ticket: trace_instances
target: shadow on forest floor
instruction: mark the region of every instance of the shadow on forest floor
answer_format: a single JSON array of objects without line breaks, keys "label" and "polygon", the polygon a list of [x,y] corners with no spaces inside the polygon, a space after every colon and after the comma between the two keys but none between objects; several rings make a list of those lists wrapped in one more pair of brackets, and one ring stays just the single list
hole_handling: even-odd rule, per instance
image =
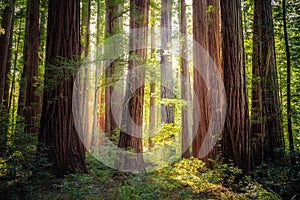
[{"label": "shadow on forest floor", "polygon": [[10,154],[4,158],[0,158],[0,199],[106,199],[138,200],[143,199],[148,200],[155,199],[271,199],[291,199],[293,195],[300,193],[300,163],[292,167],[288,165],[284,166],[279,166],[263,165],[258,168],[252,174],[252,178],[248,176],[243,176],[241,170],[229,164],[220,164],[216,160],[214,170],[208,169],[202,161],[194,159],[178,161],[172,165],[150,173],[146,173],[134,174],[117,171],[106,166],[87,153],[87,160],[88,174],[69,174],[62,178],[56,178],[48,172],[49,165],[44,157],[36,157],[36,137],[27,135],[23,138],[19,138],[20,142],[9,150]]}]

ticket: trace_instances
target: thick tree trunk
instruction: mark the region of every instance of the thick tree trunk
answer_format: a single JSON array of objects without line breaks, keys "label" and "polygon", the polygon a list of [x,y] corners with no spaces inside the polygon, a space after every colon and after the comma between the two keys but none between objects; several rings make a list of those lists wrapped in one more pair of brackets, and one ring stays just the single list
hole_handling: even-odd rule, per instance
[{"label": "thick tree trunk", "polygon": [[[209,124],[209,119],[210,115],[209,111],[210,107],[209,101],[208,90],[204,78],[200,75],[199,70],[193,69],[193,79],[194,79],[193,83],[194,91],[195,95],[193,99],[193,131],[194,137],[192,144],[192,153],[194,158],[199,158],[199,152]],[[208,41],[207,12],[206,14],[207,6],[207,1],[201,1],[193,0],[193,38],[200,46],[206,50],[208,50]],[[201,63],[205,63],[204,58],[203,59],[200,54],[198,57],[201,57],[199,60]],[[196,128],[196,121],[200,119],[201,120]],[[199,112],[198,114],[196,107],[199,106]],[[194,63],[197,62],[198,60],[194,60]],[[194,68],[198,66],[194,64]],[[193,51],[194,55],[197,52]]]},{"label": "thick tree trunk", "polygon": [[253,162],[254,166],[260,165],[264,159],[264,141],[266,134],[266,129],[263,117],[263,113],[262,92],[261,84],[260,69],[260,56],[261,48],[257,41],[259,36],[259,16],[257,10],[254,13],[254,23],[253,46],[252,69],[252,97],[251,120],[251,131],[253,143]]},{"label": "thick tree trunk", "polygon": [[38,53],[39,45],[39,0],[33,0],[27,2],[25,37],[23,53],[24,61],[24,66],[22,74],[22,83],[20,87],[20,95],[18,109],[18,114],[24,118],[25,128],[25,133],[33,133],[38,134],[38,120],[39,102],[39,98],[36,93],[38,85],[37,82],[39,59]]},{"label": "thick tree trunk", "polygon": [[[161,99],[172,99],[173,97],[173,87],[172,64],[172,60],[171,62],[172,56],[170,51],[171,49],[171,19],[172,7],[171,5],[172,1],[170,0],[162,0],[161,3],[161,62],[160,60],[161,68]],[[161,122],[164,123],[174,123],[174,110],[173,105],[161,105]]]},{"label": "thick tree trunk", "polygon": [[222,51],[224,80],[227,102],[227,112],[223,131],[222,146],[222,154],[227,161],[231,160],[246,173],[250,170],[251,143],[249,135],[250,134],[249,125],[248,109],[246,88],[245,71],[242,24],[241,7],[241,0],[221,0],[222,31]]},{"label": "thick tree trunk", "polygon": [[278,161],[284,157],[284,146],[280,104],[279,99],[279,91],[275,55],[274,33],[273,30],[272,13],[271,0],[254,0],[254,21],[253,56],[253,87],[252,96],[253,100],[252,111],[252,130],[254,149],[254,165],[256,166],[260,164],[264,161],[269,161],[274,162]]},{"label": "thick tree trunk", "polygon": [[[200,44],[209,54],[212,60],[217,67],[220,73],[222,73],[221,65],[220,60],[220,18],[219,1],[215,0],[206,0],[202,1],[193,1],[193,14],[194,18],[193,22],[194,32],[194,40]],[[196,121],[200,119],[198,127],[194,127],[194,134],[196,134],[193,141],[193,157],[200,158],[199,152],[202,145],[208,145],[204,148],[208,148],[213,144],[203,144],[204,139],[207,134],[209,126],[211,115],[211,103],[210,96],[213,96],[215,98],[219,98],[220,94],[217,94],[218,89],[214,88],[210,88],[208,92],[207,84],[204,81],[209,79],[210,74],[204,74],[205,77],[201,77],[199,73],[200,69],[194,71],[194,89],[196,96],[194,100],[194,104],[198,103],[199,113],[195,113],[197,109],[194,109],[194,124],[196,124]],[[211,168],[212,164],[209,160],[209,158],[213,158],[218,152],[216,146],[206,157],[202,158]],[[204,56],[202,59],[201,55],[196,57],[201,57],[200,63],[209,67],[213,66],[209,63],[209,59]],[[193,66],[197,68],[197,65]],[[209,93],[213,93],[212,95]]]},{"label": "thick tree trunk", "polygon": [[[223,76],[223,71],[221,63],[221,58],[220,54],[221,54],[220,25],[220,7],[219,0],[207,0],[208,5],[210,9],[208,9],[207,17],[208,19],[208,39],[209,37],[208,44],[208,50],[209,54],[217,68],[218,68],[219,73]],[[213,167],[213,163],[209,160],[217,156],[218,152],[218,148],[216,145],[207,157],[208,159],[208,163],[210,167]],[[216,99],[219,98],[217,99],[219,100],[215,102],[221,102],[225,100],[221,98],[221,94],[219,94],[220,90],[220,88],[216,89],[214,87],[214,89],[210,91]]]},{"label": "thick tree trunk", "polygon": [[82,172],[86,172],[85,159],[85,149],[75,127],[72,110],[72,99],[74,72],[79,66],[73,61],[78,61],[80,53],[80,7],[79,0],[50,0],[48,14],[48,29],[46,51],[46,63],[42,113],[39,140],[39,151],[41,151],[43,144],[47,149],[49,162],[53,163],[53,170],[55,174],[59,176],[69,173]]}]

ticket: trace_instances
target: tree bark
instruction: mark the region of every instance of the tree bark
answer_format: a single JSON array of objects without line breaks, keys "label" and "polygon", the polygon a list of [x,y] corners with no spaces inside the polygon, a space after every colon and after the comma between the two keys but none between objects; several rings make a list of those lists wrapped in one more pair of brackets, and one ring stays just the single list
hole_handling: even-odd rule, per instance
[{"label": "tree bark", "polygon": [[[142,1],[136,0],[130,0],[130,29],[134,30],[130,37],[129,45],[130,51],[128,70],[124,103],[121,126],[121,131],[118,146],[126,149],[133,148],[135,153],[139,153],[137,155],[136,162],[137,160],[136,166],[139,170],[143,170],[143,158],[141,153],[143,152],[142,139],[143,115],[144,95],[144,91],[145,71],[141,68],[137,73],[135,70],[136,67],[145,63],[146,62],[147,52],[146,45],[147,47],[148,23],[149,0]],[[128,111],[129,116],[125,116]]]},{"label": "tree bark", "polygon": [[14,14],[14,0],[4,0],[2,5],[5,6],[3,10],[1,10],[1,27],[5,33],[0,33],[0,91],[0,116],[4,116],[0,122],[1,127],[0,130],[0,135],[1,139],[0,144],[0,156],[2,156],[6,153],[7,141],[7,133],[9,120],[8,115],[9,111],[8,109],[9,79],[8,74],[10,73],[11,61],[11,53],[13,28]]},{"label": "tree bark", "polygon": [[[115,61],[108,60],[106,66],[105,74],[106,76],[105,80],[107,85],[105,91],[105,132],[111,136],[114,131],[118,128],[118,124],[120,124],[121,116],[116,119],[113,117],[112,112],[113,109],[119,109],[121,114],[121,108],[115,107],[119,104],[119,100],[123,97],[123,91],[118,91],[119,99],[111,99],[113,92],[115,88],[113,83],[118,80],[122,76],[123,72],[121,68],[119,59],[113,60]],[[122,2],[113,0],[106,0],[106,39],[120,33],[123,31],[122,21],[122,13],[123,7]]]},{"label": "tree bark", "polygon": [[33,0],[27,2],[27,7],[25,35],[23,54],[24,60],[24,64],[21,81],[19,96],[18,114],[24,118],[25,129],[24,132],[27,133],[33,133],[38,134],[38,123],[39,105],[40,97],[36,94],[38,87],[37,78],[38,74],[39,58],[38,54],[39,46],[39,0]]},{"label": "tree bark", "polygon": [[9,82],[8,75],[10,71],[10,66],[12,38],[13,25],[14,9],[14,1],[12,0],[4,0],[3,3],[5,6],[2,13],[2,19],[1,26],[4,31],[4,33],[0,35],[0,77],[0,105],[4,105],[6,110],[7,108],[7,104],[8,90],[9,90],[8,86]]},{"label": "tree bark", "polygon": [[[210,108],[208,93],[207,87],[203,77],[200,75],[199,71],[194,68],[198,66],[194,64],[198,61],[198,60],[194,60],[193,79],[194,79],[193,83],[194,91],[195,95],[193,99],[193,133],[192,152],[194,158],[199,158],[199,152],[204,138],[206,133],[209,122],[210,113],[208,112]],[[193,38],[200,46],[206,50],[208,50],[208,37],[207,16],[207,12],[206,14],[207,6],[207,0],[201,1],[193,0]],[[197,56],[202,58],[200,60],[201,64],[205,62],[204,60],[205,58],[199,55]],[[201,119],[201,120],[196,128],[196,120]],[[196,57],[196,51],[193,51],[194,57]],[[197,105],[199,108],[199,114],[196,108]]]},{"label": "tree bark", "polygon": [[48,161],[53,164],[53,173],[59,176],[69,173],[82,172],[87,172],[85,164],[85,149],[76,129],[74,123],[72,108],[72,100],[74,73],[78,67],[78,60],[80,53],[80,7],[79,0],[50,0],[48,12],[48,24],[46,52],[46,62],[43,103],[40,132],[39,137],[39,145],[38,149],[41,153],[43,144],[47,148],[48,156]]},{"label": "tree bark", "polygon": [[242,19],[241,12],[241,0],[222,0],[221,3],[222,28],[222,53],[223,63],[222,63],[224,75],[224,80],[227,102],[227,112],[223,131],[222,146],[222,154],[227,161],[231,160],[246,173],[250,170],[251,143],[249,135],[250,134],[249,123],[247,98],[245,74],[244,52],[243,45]]},{"label": "tree bark", "polygon": [[[181,66],[180,64],[181,70],[181,99],[187,102],[187,104],[189,100],[188,95],[190,80],[190,78],[187,57],[187,26],[186,9],[186,5],[185,0],[181,0],[180,3],[180,33],[181,33],[184,40],[183,39],[181,50]],[[181,124],[182,138],[182,148],[181,152],[182,154],[182,158],[187,158],[187,160],[190,156],[189,149],[189,133],[188,112],[188,105],[184,105],[183,104],[181,113],[182,112],[181,116],[182,120]]]},{"label": "tree bark", "polygon": [[[155,109],[155,93],[156,91],[155,70],[154,70],[150,72],[151,80],[152,78],[150,85],[150,102],[149,121],[149,137],[148,142],[149,148],[152,148],[154,144],[153,143],[152,139],[155,126],[156,119],[155,114],[156,116]],[[152,8],[151,13],[151,17],[150,21],[151,25],[151,61],[154,62],[155,60],[155,51],[156,53],[155,46],[155,12]]]},{"label": "tree bark", "polygon": [[[170,0],[162,0],[161,3],[161,62],[160,60],[161,68],[161,99],[172,99],[173,97],[173,83],[172,78],[173,80],[172,71],[172,55],[170,51],[171,49],[171,25],[172,1]],[[174,123],[174,110],[173,105],[161,105],[161,122],[164,123]]]},{"label": "tree bark", "polygon": [[[221,74],[222,72],[220,60],[220,18],[219,1],[215,0],[206,0],[202,1],[193,1],[193,14],[194,18],[193,22],[194,40],[200,44],[209,54],[209,55]],[[210,88],[210,91],[208,91],[207,85],[204,81],[209,79],[210,74],[204,74],[205,77],[201,77],[199,73],[200,69],[194,71],[194,89],[196,96],[194,100],[194,104],[198,103],[199,113],[195,113],[197,108],[194,108],[194,126],[197,120],[201,119],[200,120],[198,127],[194,127],[194,134],[196,134],[194,138],[192,146],[193,148],[193,157],[200,158],[199,152],[202,145],[208,145],[204,147],[208,149],[211,144],[203,144],[204,139],[207,134],[209,126],[211,115],[211,103],[210,96],[217,98],[220,96],[217,93],[218,89],[214,88]],[[212,158],[218,153],[216,146],[209,154],[201,159],[210,167],[212,167],[212,162],[208,161]],[[200,55],[196,56],[201,59],[197,60],[198,62],[211,68],[211,64],[209,64],[209,59]],[[197,65],[193,66],[197,68]],[[214,95],[210,95],[211,92]]]},{"label": "tree bark", "polygon": [[286,9],[286,0],[283,0],[282,3],[283,4],[282,7],[283,11],[282,16],[283,14],[284,32],[284,36],[286,51],[287,72],[287,109],[288,129],[289,146],[290,152],[290,160],[292,165],[295,165],[296,163],[295,152],[294,147],[294,143],[292,125],[292,120],[291,101],[291,57],[289,45],[287,28]]},{"label": "tree bark", "polygon": [[279,90],[276,65],[274,37],[272,15],[272,11],[271,0],[254,0],[254,23],[253,56],[253,76],[254,78],[252,96],[253,100],[252,111],[253,112],[252,119],[252,132],[254,148],[253,149],[255,157],[253,157],[255,166],[260,165],[263,161],[280,162],[278,161],[284,157],[284,143],[282,126],[281,111],[279,99]]}]

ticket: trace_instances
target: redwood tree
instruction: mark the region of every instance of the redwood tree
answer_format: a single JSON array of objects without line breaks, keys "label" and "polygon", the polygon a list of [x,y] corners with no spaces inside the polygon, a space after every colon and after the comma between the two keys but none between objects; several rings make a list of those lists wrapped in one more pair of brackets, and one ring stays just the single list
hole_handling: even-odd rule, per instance
[{"label": "redwood tree", "polygon": [[[130,38],[129,44],[130,50],[128,70],[124,103],[124,107],[122,115],[121,130],[118,146],[126,149],[133,148],[135,153],[139,153],[143,153],[142,138],[143,117],[144,95],[144,90],[145,72],[143,68],[135,72],[135,68],[140,65],[145,64],[147,55],[147,41],[148,29],[147,31],[148,23],[149,0],[142,1],[136,0],[130,0],[130,29],[134,31],[131,33]],[[140,168],[140,170],[143,170],[143,160],[140,154],[138,154],[137,160],[138,162],[136,167]],[[129,113],[129,116],[126,114]]]},{"label": "redwood tree", "polygon": [[4,154],[6,150],[6,136],[8,124],[8,104],[9,80],[8,75],[10,71],[11,61],[11,55],[12,39],[13,27],[14,5],[14,0],[5,0],[2,4],[4,8],[3,11],[0,7],[1,14],[1,18],[0,35],[0,113],[3,118],[1,116],[0,125],[1,125],[0,132],[0,156]]},{"label": "redwood tree", "polygon": [[[113,60],[107,60],[105,74],[105,80],[107,85],[105,89],[105,132],[111,135],[118,127],[117,123],[120,121],[121,116],[112,116],[112,107],[116,108],[116,106],[119,102],[119,99],[112,99],[111,97],[115,87],[114,88],[115,83],[122,74],[123,70],[120,69],[120,59]],[[106,21],[105,28],[106,30],[105,37],[108,38],[122,32],[123,27],[122,26],[122,15],[123,4],[122,6],[123,1],[110,0],[106,0]],[[123,90],[118,94],[121,100],[123,94]],[[117,120],[116,117],[120,117]]]},{"label": "redwood tree", "polygon": [[291,56],[289,44],[289,38],[287,28],[286,0],[283,0],[282,3],[282,8],[283,14],[282,12],[283,17],[284,29],[284,37],[286,50],[287,74],[287,106],[288,132],[289,145],[290,155],[291,164],[295,166],[296,162],[294,146],[293,132],[292,125],[292,117],[291,98]]},{"label": "redwood tree", "polygon": [[[161,68],[161,99],[172,99],[173,94],[172,71],[172,61],[171,63],[172,56],[170,50],[172,49],[170,48],[171,42],[171,21],[172,1],[170,0],[162,0],[161,3],[161,62],[160,60]],[[162,105],[161,108],[161,122],[164,123],[174,123],[174,110],[172,105]]]},{"label": "redwood tree", "polygon": [[80,0],[50,0],[48,10],[48,25],[46,51],[46,62],[42,112],[39,139],[39,146],[38,150],[41,151],[46,147],[48,155],[48,161],[53,163],[53,172],[58,176],[69,173],[80,172],[86,172],[85,159],[85,150],[83,145],[75,128],[72,110],[72,97],[74,73],[78,67],[78,57],[80,54]]},{"label": "redwood tree", "polygon": [[265,161],[269,160],[273,162],[278,160],[284,157],[284,145],[280,105],[279,98],[279,91],[277,73],[275,55],[274,33],[273,29],[272,12],[271,0],[254,0],[254,25],[253,48],[253,79],[252,102],[253,100],[252,109],[252,127],[254,158],[254,165],[258,165]]},{"label": "redwood tree", "polygon": [[4,0],[2,6],[3,4],[4,8],[1,12],[2,13],[1,18],[1,28],[3,29],[3,33],[0,33],[0,87],[0,105],[4,105],[7,109],[8,86],[9,82],[8,75],[10,71],[10,67],[11,63],[10,61],[11,57],[12,37],[13,26],[14,8],[14,1],[12,0]]},{"label": "redwood tree", "polygon": [[24,65],[21,82],[19,96],[18,111],[18,115],[24,117],[25,129],[25,133],[33,133],[38,134],[38,116],[40,109],[39,103],[40,99],[38,95],[36,94],[38,85],[37,82],[39,59],[38,53],[39,47],[39,0],[33,0],[31,1],[27,1],[27,7],[26,22],[25,35],[23,55],[24,59]]},{"label": "redwood tree", "polygon": [[[209,55],[219,71],[219,73],[222,73],[221,65],[220,60],[220,19],[219,0],[210,0],[198,1],[194,0],[193,3],[193,28],[194,40],[205,50],[209,53]],[[202,73],[202,77],[199,73],[201,69],[196,69],[198,70],[194,70],[194,89],[195,95],[194,104],[198,104],[199,110],[199,114],[196,108],[194,108],[194,128],[193,132],[195,135],[192,146],[193,156],[197,158],[200,158],[199,152],[202,145],[209,145],[203,147],[207,148],[214,144],[209,143],[207,144],[203,144],[204,139],[207,134],[209,126],[211,115],[211,103],[210,96],[213,96],[215,98],[219,98],[216,88],[210,88],[208,89],[205,80],[208,80],[211,75]],[[197,63],[194,67],[195,68],[199,67],[199,65],[203,65],[209,67],[214,67],[210,63],[209,59],[204,55],[195,55],[200,53],[198,52],[194,52],[194,58]],[[205,158],[201,158],[209,165],[212,166],[212,163],[207,159],[215,156],[217,152],[217,148],[214,148]],[[195,127],[197,123],[195,123],[199,120],[198,127]]]},{"label": "redwood tree", "polygon": [[[156,116],[155,103],[155,94],[156,88],[155,77],[156,79],[155,69],[152,69],[150,76],[151,77],[150,82],[150,102],[149,121],[149,138],[148,140],[149,148],[152,148],[153,146],[153,140],[152,142],[153,133],[155,126],[156,119],[155,114]],[[151,58],[150,58],[152,62],[155,62],[155,52],[156,54],[155,45],[155,11],[152,7],[150,17],[151,17],[150,21],[151,25]]]},{"label": "redwood tree", "polygon": [[222,154],[227,161],[231,160],[245,172],[248,172],[250,168],[250,160],[251,152],[248,110],[246,86],[243,40],[241,6],[241,0],[222,0],[221,3],[222,29],[222,55],[223,61],[222,65],[224,72],[224,80],[227,102],[227,110],[222,140]]},{"label": "redwood tree", "polygon": [[[181,97],[183,100],[187,101],[189,100],[188,95],[190,79],[189,76],[189,72],[187,54],[187,26],[186,9],[186,5],[185,0],[181,0],[180,3],[180,32],[182,35],[183,39],[181,51],[181,65],[180,63],[181,71]],[[182,120],[181,124],[182,138],[182,157],[184,158],[188,158],[190,157],[189,150],[189,135],[188,110],[188,106],[183,104],[182,109],[182,115],[181,113]]]}]

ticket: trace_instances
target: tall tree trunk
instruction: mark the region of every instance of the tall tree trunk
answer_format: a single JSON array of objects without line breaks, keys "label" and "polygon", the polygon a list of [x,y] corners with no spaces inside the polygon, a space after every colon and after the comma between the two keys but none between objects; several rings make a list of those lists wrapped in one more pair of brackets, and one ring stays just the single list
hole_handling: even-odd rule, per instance
[{"label": "tall tree trunk", "polygon": [[[218,72],[223,76],[223,71],[221,63],[221,58],[220,54],[221,54],[220,25],[220,5],[219,0],[207,0],[208,4],[207,14],[208,24],[208,39],[209,37],[208,44],[208,50],[209,54],[217,68],[218,68]],[[208,160],[209,166],[213,167],[213,163],[210,160],[209,158],[214,158],[218,153],[218,148],[219,147],[215,146],[210,154],[208,154]],[[216,91],[216,88],[209,92],[211,92],[215,98],[219,98],[217,102],[219,103],[220,102],[225,101],[221,98],[220,89],[219,87]]]},{"label": "tall tree trunk", "polygon": [[[104,28],[101,29],[102,24],[104,27],[105,20],[103,19],[104,14],[105,14],[103,10],[102,12],[102,5],[103,1],[101,0],[97,0],[97,36],[96,40],[97,48],[97,57],[99,62],[100,58],[100,55],[103,53],[99,47],[101,39],[102,38],[104,37]],[[98,124],[100,130],[105,130],[105,111],[104,107],[105,101],[105,90],[103,87],[99,87],[99,92],[98,97],[99,95],[98,104],[99,108],[98,119],[99,117]],[[104,83],[102,82],[104,81],[100,80],[100,84]],[[98,62],[98,67],[100,67],[100,63]],[[104,71],[104,67],[103,66],[103,70],[102,73]]]},{"label": "tall tree trunk", "polygon": [[[155,116],[155,93],[156,89],[155,76],[155,70],[151,71],[150,77],[151,75],[150,92],[150,102],[149,121],[149,137],[148,142],[149,148],[152,148],[153,146],[153,140],[152,142],[153,133],[155,126],[156,117]],[[154,62],[155,60],[155,51],[156,53],[155,46],[155,13],[154,9],[151,9],[151,17],[150,21],[151,25],[151,61]]]},{"label": "tall tree trunk", "polygon": [[[137,71],[134,69],[140,65],[145,64],[147,55],[147,51],[146,46],[147,46],[148,22],[149,0],[142,1],[136,0],[130,0],[130,28],[133,32],[130,36],[130,40],[129,45],[130,49],[130,53],[128,69],[129,69],[127,77],[126,88],[124,102],[124,107],[122,115],[121,130],[118,146],[126,149],[133,148],[135,153],[139,153],[137,155],[136,162],[137,160],[136,167],[140,170],[144,170],[142,154],[143,150],[142,141],[143,114],[144,96],[144,91],[145,71],[141,69]],[[125,115],[129,112],[129,116]]]},{"label": "tall tree trunk", "polygon": [[284,32],[284,36],[286,51],[287,72],[287,109],[288,129],[288,134],[289,142],[290,156],[291,164],[294,165],[296,164],[295,152],[294,147],[294,143],[292,125],[292,120],[291,101],[291,58],[289,45],[288,38],[286,14],[286,0],[283,0],[282,3],[283,14]]},{"label": "tall tree trunk", "polygon": [[[113,61],[108,60],[106,65],[108,65],[105,72],[106,78],[106,84],[108,84],[105,90],[105,132],[111,136],[113,132],[117,129],[121,118],[121,116],[116,120],[112,114],[112,109],[117,109],[121,111],[121,108],[115,108],[118,103],[119,99],[112,99],[112,94],[115,88],[113,83],[118,80],[118,78],[122,76],[123,70],[120,69],[120,61],[117,59]],[[106,38],[107,38],[122,32],[123,31],[122,22],[122,11],[123,7],[122,2],[117,1],[113,0],[106,0]],[[118,95],[121,99],[123,95],[123,91],[118,91]]]},{"label": "tall tree trunk", "polygon": [[8,86],[9,82],[8,75],[10,71],[11,50],[12,44],[13,19],[14,15],[14,1],[12,0],[4,0],[2,5],[4,5],[5,6],[1,17],[1,26],[4,31],[4,33],[0,35],[0,88],[0,105],[4,105],[7,110],[8,90],[9,90]]},{"label": "tall tree trunk", "polygon": [[252,94],[254,103],[252,107],[253,114],[252,121],[253,124],[252,133],[254,141],[254,155],[259,155],[254,157],[254,162],[255,166],[259,165],[263,161],[269,161],[274,162],[278,161],[284,157],[284,145],[282,125],[280,102],[279,101],[279,90],[276,65],[275,54],[274,34],[273,30],[272,11],[271,0],[254,0],[254,24],[253,57],[253,76],[255,81],[253,85],[254,89]]},{"label": "tall tree trunk", "polygon": [[38,150],[42,151],[42,145],[47,146],[48,157],[48,161],[53,163],[53,173],[59,176],[69,173],[82,172],[86,172],[85,159],[85,149],[76,129],[74,123],[72,108],[72,98],[74,73],[79,65],[73,62],[78,60],[80,53],[80,7],[79,0],[50,0],[48,14],[48,29],[46,51],[46,63],[42,113],[39,140],[39,146]]},{"label": "tall tree trunk", "polygon": [[[89,65],[84,65],[82,73],[81,71],[82,79],[79,84],[83,88],[81,100],[81,106],[79,106],[83,109],[81,110],[82,118],[82,132],[83,132],[88,135],[87,139],[90,140],[92,136],[92,135],[88,134],[90,133],[91,121],[89,118],[92,115],[88,115],[89,111],[88,101],[89,102],[90,101],[88,91],[89,93],[88,87],[89,89]],[[90,49],[90,30],[91,8],[91,0],[86,0],[82,1],[82,17],[81,36],[82,40],[81,45],[81,50],[85,59],[89,59],[88,56]]]},{"label": "tall tree trunk", "polygon": [[9,120],[8,115],[8,107],[9,79],[8,74],[10,73],[11,57],[12,35],[13,31],[14,7],[14,0],[5,0],[2,5],[5,6],[3,11],[1,9],[1,27],[5,33],[0,33],[0,90],[0,115],[2,116],[0,122],[1,127],[0,130],[0,135],[1,139],[0,144],[0,156],[4,155],[6,151],[7,132]]},{"label": "tall tree trunk", "polygon": [[264,141],[266,133],[266,129],[265,124],[263,120],[263,114],[262,91],[261,85],[260,68],[260,62],[259,55],[261,51],[260,46],[257,41],[259,36],[259,16],[257,11],[254,11],[254,22],[253,45],[252,68],[252,96],[251,119],[251,131],[253,143],[253,162],[254,166],[260,165],[264,159]]},{"label": "tall tree trunk", "polygon": [[[170,51],[171,49],[170,44],[171,46],[171,15],[172,5],[171,7],[172,1],[170,0],[162,0],[161,3],[161,62],[160,60],[161,68],[161,99],[172,99],[173,97],[173,83],[172,78],[173,80],[172,71],[172,55]],[[164,123],[174,123],[174,110],[173,105],[161,105],[161,122]]]},{"label": "tall tree trunk", "polygon": [[[24,66],[22,74],[22,83],[20,89],[20,98],[19,104],[17,108],[23,110],[17,112],[24,118],[25,128],[25,133],[33,133],[38,134],[38,117],[37,119],[39,108],[39,98],[36,93],[38,85],[37,82],[39,59],[38,55],[39,43],[39,0],[33,0],[31,1],[27,1],[26,21],[25,36],[23,53],[24,61]],[[22,99],[22,93],[24,96]],[[20,101],[23,100],[23,102]]]},{"label": "tall tree trunk", "polygon": [[[217,67],[220,73],[222,73],[221,65],[220,60],[220,19],[219,0],[205,0],[203,1],[193,1],[193,22],[194,40],[200,44],[209,54],[212,60]],[[212,108],[210,97],[218,98],[217,89],[211,87],[209,92],[205,81],[209,78],[210,74],[204,74],[205,77],[201,77],[198,70],[194,70],[194,89],[197,99],[194,99],[194,104],[198,103],[199,113],[195,113],[197,109],[194,109],[194,125],[198,119],[199,121],[198,127],[194,127],[194,134],[196,134],[193,141],[193,157],[200,158],[199,152],[202,145],[208,145],[204,148],[209,148],[212,144],[213,140],[206,144],[203,143],[208,131],[211,115],[211,106]],[[208,159],[215,156],[218,152],[216,146],[206,157],[202,158],[211,168],[212,164]],[[209,59],[205,57],[194,56],[200,58],[199,63],[209,67],[213,67],[209,63]],[[210,95],[211,92],[214,95]]]},{"label": "tall tree trunk", "polygon": [[[13,72],[12,79],[12,86],[10,92],[9,103],[8,110],[12,110],[11,109],[13,105],[13,101],[14,91],[16,86],[15,82],[16,78],[17,68],[18,54],[20,46],[21,40],[21,33],[23,32],[19,31],[18,34],[17,39],[15,43],[14,51],[13,68],[14,74]],[[22,18],[20,18],[19,21],[19,25],[18,30],[22,30]]]},{"label": "tall tree trunk", "polygon": [[[184,40],[183,39],[181,50],[181,66],[180,64],[181,70],[181,99],[186,101],[187,103],[189,100],[188,95],[190,80],[189,70],[188,66],[187,49],[187,26],[186,9],[186,5],[185,0],[180,0],[180,33],[181,33]],[[190,157],[189,150],[189,133],[188,112],[188,105],[183,105],[182,108],[182,112],[181,116],[182,120],[181,124],[182,138],[182,143],[181,148],[182,158],[188,158]]]},{"label": "tall tree trunk", "polygon": [[[199,158],[199,152],[209,124],[210,113],[208,112],[210,107],[209,103],[208,90],[204,78],[200,75],[199,70],[193,69],[193,80],[194,78],[193,84],[195,96],[193,99],[193,131],[194,137],[192,144],[192,153],[194,158]],[[193,0],[193,38],[200,46],[206,50],[208,50],[208,37],[207,16],[207,12],[206,14],[207,6],[207,0],[201,1]],[[202,58],[198,61],[204,63],[206,58],[201,57],[202,55],[197,56]],[[196,128],[196,120],[201,119],[201,120]],[[200,107],[199,108],[199,114],[197,111],[196,106]],[[199,52],[193,51],[194,55]],[[197,62],[198,60],[194,60],[194,63]],[[194,68],[198,66],[194,64]],[[196,57],[196,55],[192,56]]]},{"label": "tall tree trunk", "polygon": [[224,80],[227,102],[227,112],[223,131],[222,146],[222,152],[224,157],[227,161],[232,160],[233,162],[247,173],[250,169],[251,143],[249,135],[250,134],[249,125],[248,109],[245,74],[244,52],[243,45],[242,19],[241,12],[241,0],[221,0],[222,31],[222,53],[223,63],[222,63],[224,75]]},{"label": "tall tree trunk", "polygon": [[91,0],[83,0],[82,3],[82,20],[81,33],[82,41],[81,45],[81,49],[84,55],[84,57],[87,57],[89,52],[90,40],[90,28],[91,10]]}]

